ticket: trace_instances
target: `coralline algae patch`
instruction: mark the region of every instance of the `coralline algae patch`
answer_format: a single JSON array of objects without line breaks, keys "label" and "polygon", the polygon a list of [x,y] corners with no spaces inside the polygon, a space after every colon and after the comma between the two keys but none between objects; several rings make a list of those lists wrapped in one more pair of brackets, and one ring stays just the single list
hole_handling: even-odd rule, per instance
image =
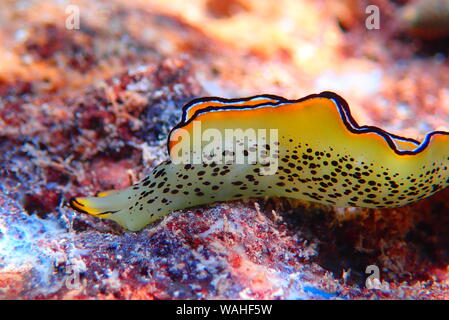
[{"label": "coralline algae patch", "polygon": [[[313,245],[307,245],[305,241],[296,239],[289,236],[287,230],[279,230],[273,222],[260,212],[256,203],[253,209],[251,203],[244,202],[236,206],[220,205],[216,208],[206,210],[206,217],[214,221],[213,224],[201,222],[203,213],[197,210],[189,211],[187,218],[193,220],[187,225],[177,226],[167,223],[168,228],[181,228],[183,234],[196,234],[192,241],[197,249],[215,252],[216,257],[210,261],[210,266],[217,266],[217,258],[225,267],[226,272],[220,272],[212,282],[216,285],[227,286],[233,282],[242,289],[238,292],[238,298],[247,299],[274,299],[278,298],[287,299],[299,299],[331,297],[337,297],[337,286],[335,282],[333,287],[327,287],[314,281],[316,274],[322,273],[319,267],[309,262],[316,253]],[[255,221],[260,225],[256,228],[249,228],[250,221]],[[202,232],[198,233],[191,229],[192,224]],[[268,243],[276,242],[277,243],[268,250]],[[315,292],[308,292],[306,288],[313,288]],[[301,250],[295,251],[297,245],[301,246]]]},{"label": "coralline algae patch", "polygon": [[[56,262],[63,259],[66,254],[58,251],[48,245],[64,231],[55,220],[43,220],[35,215],[30,216],[25,213],[18,203],[2,193],[0,196],[0,297],[10,299],[14,299],[27,296],[31,297],[35,297],[39,294],[46,295],[56,292],[59,288],[60,282],[54,274],[54,266]],[[40,288],[36,292],[35,288]]]},{"label": "coralline algae patch", "polygon": [[[126,263],[133,266],[138,260],[140,268],[145,268],[138,274],[139,282],[147,282],[149,278],[156,280],[165,289],[158,292],[150,291],[152,284],[148,284],[137,292],[132,293],[134,298],[137,295],[158,298],[165,298],[163,293],[176,298],[204,298],[209,299],[214,297],[246,299],[307,298],[312,296],[305,293],[303,289],[306,285],[314,287],[319,292],[327,290],[322,286],[317,286],[311,281],[316,273],[321,274],[320,268],[315,265],[300,265],[299,263],[315,253],[312,249],[302,249],[298,252],[293,246],[299,245],[297,241],[276,229],[274,225],[255,209],[248,208],[247,204],[243,203],[236,206],[219,205],[214,208],[188,211],[168,217],[152,231],[144,230],[133,242],[139,242],[136,258],[125,253],[132,248],[117,248]],[[248,222],[254,219],[267,224],[256,229],[249,227]],[[142,261],[138,257],[145,252],[154,259]],[[266,250],[268,242],[272,242],[276,237],[276,244],[270,251]]]}]

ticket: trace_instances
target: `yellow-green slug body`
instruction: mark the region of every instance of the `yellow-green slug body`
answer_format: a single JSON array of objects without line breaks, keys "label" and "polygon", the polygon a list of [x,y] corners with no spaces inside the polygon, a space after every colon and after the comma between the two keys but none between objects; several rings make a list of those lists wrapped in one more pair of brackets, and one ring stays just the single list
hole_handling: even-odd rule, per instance
[{"label": "yellow-green slug body", "polygon": [[[105,193],[98,197],[83,197],[71,199],[70,204],[74,209],[99,217],[111,219],[130,230],[139,230],[172,211],[214,202],[264,196],[287,197],[343,207],[349,206],[375,208],[397,207],[412,203],[429,196],[446,187],[449,182],[449,133],[441,131],[429,133],[422,142],[390,134],[379,128],[370,126],[359,126],[352,117],[348,106],[344,99],[334,93],[324,92],[296,100],[290,100],[269,94],[240,99],[205,98],[194,100],[184,107],[182,120],[171,132],[167,143],[171,159],[160,164],[142,181],[123,191]],[[206,148],[211,152],[198,163],[194,161],[199,155],[194,137],[210,132],[221,135],[222,141],[202,140],[199,144],[203,153]],[[258,140],[248,140],[248,132],[266,133]],[[235,140],[226,139],[226,131],[233,128]],[[221,155],[229,155],[225,164]],[[260,156],[254,162],[254,151]]]}]

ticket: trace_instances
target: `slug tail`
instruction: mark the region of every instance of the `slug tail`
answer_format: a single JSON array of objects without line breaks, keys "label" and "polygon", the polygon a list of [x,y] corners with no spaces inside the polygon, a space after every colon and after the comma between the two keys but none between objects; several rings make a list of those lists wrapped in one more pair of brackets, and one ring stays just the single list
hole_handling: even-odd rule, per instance
[{"label": "slug tail", "polygon": [[90,214],[90,215],[101,218],[107,218],[121,210],[124,204],[123,199],[122,192],[112,191],[108,191],[99,193],[97,197],[81,197],[73,198],[69,200],[69,205],[78,212]]}]

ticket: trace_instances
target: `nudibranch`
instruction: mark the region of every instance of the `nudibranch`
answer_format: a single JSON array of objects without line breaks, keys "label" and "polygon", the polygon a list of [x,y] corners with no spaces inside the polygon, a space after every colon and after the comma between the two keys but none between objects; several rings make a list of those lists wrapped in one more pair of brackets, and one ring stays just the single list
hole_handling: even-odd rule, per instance
[{"label": "nudibranch", "polygon": [[170,131],[167,144],[170,159],[158,165],[149,176],[126,190],[100,193],[97,197],[80,197],[71,199],[70,204],[74,209],[97,217],[111,219],[130,230],[135,231],[173,211],[214,202],[255,197],[286,197],[344,207],[386,208],[404,206],[429,196],[446,187],[449,182],[449,132],[435,131],[427,134],[422,142],[392,134],[374,126],[359,126],[352,116],[348,105],[343,98],[333,92],[323,92],[295,100],[289,100],[275,95],[261,95],[239,99],[226,99],[214,97],[196,99],[184,106],[181,122]]}]

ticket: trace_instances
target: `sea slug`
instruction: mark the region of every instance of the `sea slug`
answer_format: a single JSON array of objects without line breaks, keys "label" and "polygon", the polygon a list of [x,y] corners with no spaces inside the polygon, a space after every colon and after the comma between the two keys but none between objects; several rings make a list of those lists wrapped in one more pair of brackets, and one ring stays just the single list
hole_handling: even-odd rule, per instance
[{"label": "sea slug", "polygon": [[345,207],[383,208],[404,206],[429,196],[446,187],[449,182],[449,132],[435,131],[427,134],[422,142],[392,134],[374,126],[359,126],[352,116],[345,99],[329,91],[295,100],[290,100],[272,95],[262,95],[239,99],[227,99],[212,97],[196,99],[184,106],[181,122],[170,131],[167,143],[170,160],[161,163],[145,179],[123,191],[105,192],[96,197],[80,197],[71,199],[69,203],[75,210],[115,221],[127,229],[135,231],[173,211],[214,202],[264,196],[287,197]]}]

